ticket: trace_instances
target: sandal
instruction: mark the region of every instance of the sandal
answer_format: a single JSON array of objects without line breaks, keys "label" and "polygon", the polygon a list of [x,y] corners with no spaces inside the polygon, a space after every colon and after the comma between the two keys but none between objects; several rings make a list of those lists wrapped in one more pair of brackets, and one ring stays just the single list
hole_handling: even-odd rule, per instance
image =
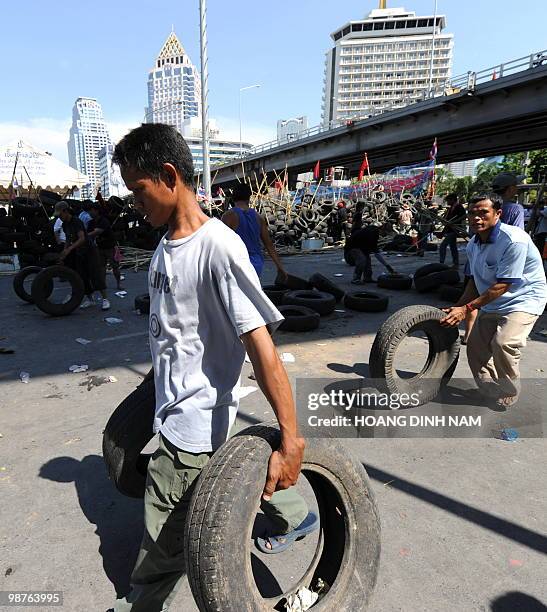
[{"label": "sandal", "polygon": [[[309,512],[308,515],[298,527],[289,533],[275,536],[257,537],[255,541],[257,548],[262,552],[266,554],[276,554],[286,550],[296,541],[305,537],[319,528],[319,519],[313,512]],[[267,542],[272,548],[266,547]]]}]

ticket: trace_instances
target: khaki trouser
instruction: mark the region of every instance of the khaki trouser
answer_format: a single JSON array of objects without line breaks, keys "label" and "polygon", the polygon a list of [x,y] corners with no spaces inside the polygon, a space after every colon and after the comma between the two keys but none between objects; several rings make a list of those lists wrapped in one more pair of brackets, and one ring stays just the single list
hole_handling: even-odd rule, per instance
[{"label": "khaki trouser", "polygon": [[505,315],[494,313],[480,312],[474,325],[467,342],[467,355],[470,368],[479,388],[488,394],[490,389],[496,389],[500,397],[518,395],[520,391],[519,371],[520,349],[526,345],[526,340],[539,316],[523,312],[513,312]]},{"label": "khaki trouser", "polygon": [[[196,480],[213,453],[194,454],[179,450],[161,435],[159,447],[153,455],[148,467],[144,504],[145,508],[144,516],[145,528],[140,550],[131,578],[131,592],[124,598],[116,601],[115,612],[161,612],[167,610],[174,598],[184,576],[185,569],[183,540],[186,515]],[[308,507],[303,498],[293,489],[275,492],[270,502],[262,502],[261,507],[264,513],[274,523],[276,534],[287,533],[297,527],[308,515]]]}]

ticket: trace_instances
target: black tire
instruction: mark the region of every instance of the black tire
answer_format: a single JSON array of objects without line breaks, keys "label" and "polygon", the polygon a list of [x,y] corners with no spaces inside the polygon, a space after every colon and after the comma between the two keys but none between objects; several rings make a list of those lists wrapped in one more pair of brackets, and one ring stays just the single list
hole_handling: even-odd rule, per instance
[{"label": "black tire", "polygon": [[53,207],[58,202],[62,200],[62,197],[57,193],[46,190],[41,190],[39,194],[40,199],[44,205]]},{"label": "black tire", "polygon": [[431,243],[429,242],[424,245],[424,250],[428,252],[434,252],[438,251],[438,244],[436,243]]},{"label": "black tire", "polygon": [[[81,303],[84,296],[84,284],[80,276],[73,270],[63,265],[56,265],[44,269],[37,275],[33,282],[31,290],[31,296],[34,303],[41,311],[52,316],[64,316],[69,314],[75,310]],[[55,277],[68,281],[71,287],[72,292],[70,300],[65,303],[56,303],[50,302],[48,298],[51,294],[50,285]]]},{"label": "black tire", "polygon": [[439,298],[443,301],[454,303],[458,302],[462,295],[463,295],[464,289],[463,285],[452,286],[448,285],[443,285],[440,289],[439,294]]},{"label": "black tire", "polygon": [[12,203],[12,207],[13,215],[17,217],[26,217],[35,215],[39,211],[43,209],[41,203],[36,200],[21,197],[15,199]]},{"label": "black tire", "polygon": [[308,290],[290,291],[283,297],[283,305],[296,305],[303,306],[312,310],[323,316],[331,314],[334,310],[336,306],[336,299],[329,293],[322,292],[315,290]]},{"label": "black tire", "polygon": [[8,232],[0,234],[0,241],[8,244],[12,244],[16,242],[19,243],[28,239],[28,234],[25,232],[14,231],[16,232]]},{"label": "black tire", "polygon": [[427,275],[431,273],[440,271],[449,270],[449,268],[447,265],[438,263],[430,263],[432,264],[427,264],[418,268],[414,273],[414,279]]},{"label": "black tire", "polygon": [[392,274],[382,274],[378,276],[377,281],[377,285],[381,288],[402,290],[406,290],[412,288],[412,279],[409,275],[394,273]]},{"label": "black tire", "polygon": [[109,419],[104,430],[102,447],[104,460],[110,477],[118,490],[123,494],[131,497],[140,498],[144,497],[147,467],[151,455],[140,454],[153,436],[153,423],[155,411],[155,390],[154,381],[145,379],[115,410]]},{"label": "black tire", "polygon": [[302,306],[292,305],[280,305],[279,310],[285,318],[279,327],[279,331],[285,331],[302,332],[315,330],[319,327],[320,321],[320,315],[313,310]]},{"label": "black tire", "polygon": [[325,276],[319,273],[315,273],[309,278],[309,282],[311,283],[313,287],[320,291],[328,293],[334,296],[337,302],[341,301],[344,297],[345,293],[340,287],[331,281]]},{"label": "black tire", "polygon": [[[31,293],[27,292],[24,284],[30,277],[35,276],[41,272],[42,272],[43,268],[38,266],[28,266],[19,271],[14,277],[13,282],[13,288],[18,297],[29,303],[34,303],[32,297]],[[53,290],[53,281],[50,279],[49,285],[46,285],[44,290],[48,297],[50,296]]]},{"label": "black tire", "polygon": [[425,292],[437,290],[442,285],[453,285],[459,283],[461,279],[457,270],[449,270],[445,270],[431,273],[414,279],[415,288],[419,292]]},{"label": "black tire", "polygon": [[[267,472],[268,461],[272,451],[280,445],[279,429],[266,425],[256,425],[246,429],[229,440],[215,453],[198,478],[190,501],[185,529],[184,548],[188,579],[198,609],[202,612],[267,612],[284,609],[285,594],[269,599],[263,598],[255,582],[251,565],[251,534]],[[298,587],[314,585],[319,577],[330,586],[328,593],[312,608],[318,612],[362,612],[369,604],[378,573],[380,553],[380,521],[372,488],[363,465],[334,440],[309,437],[304,454],[302,473],[312,486],[318,503],[321,527],[320,541],[322,545],[304,576],[290,592],[295,592]]]},{"label": "black tire", "polygon": [[0,227],[5,228],[12,229],[16,227],[18,223],[18,220],[13,217],[9,216],[3,216],[5,217],[0,217]]},{"label": "black tire", "polygon": [[283,297],[289,290],[285,287],[273,284],[275,285],[269,285],[262,287],[263,291],[273,304],[278,306],[282,304]]},{"label": "black tire", "polygon": [[142,294],[135,297],[134,304],[136,310],[140,311],[141,314],[150,314],[150,298],[149,294]]},{"label": "black tire", "polygon": [[289,274],[287,276],[285,280],[278,272],[275,280],[275,284],[279,286],[285,287],[291,290],[304,290],[313,289],[313,286],[305,279]]},{"label": "black tire", "polygon": [[386,310],[389,302],[389,298],[372,292],[358,291],[360,292],[347,293],[344,298],[344,304],[348,309],[364,312],[381,312]]},{"label": "black tire", "polygon": [[[395,313],[384,322],[377,333],[369,356],[369,369],[371,377],[379,380],[387,392],[401,394],[416,394],[419,399],[419,405],[427,403],[437,396],[442,386],[449,381],[457,365],[460,347],[459,333],[456,327],[447,328],[440,325],[439,321],[447,315],[435,307],[420,305],[404,307]],[[412,378],[400,378],[396,372],[394,360],[397,349],[406,336],[416,331],[425,332],[429,342],[429,354],[422,371]]]}]

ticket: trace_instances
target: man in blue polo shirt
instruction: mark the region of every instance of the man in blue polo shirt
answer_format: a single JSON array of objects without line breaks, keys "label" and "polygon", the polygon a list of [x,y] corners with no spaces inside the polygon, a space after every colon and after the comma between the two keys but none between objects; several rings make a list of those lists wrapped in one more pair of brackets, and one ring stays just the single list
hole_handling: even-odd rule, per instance
[{"label": "man in blue polo shirt", "polygon": [[501,197],[503,201],[501,216],[501,222],[508,225],[519,227],[524,230],[525,226],[524,207],[515,200],[518,192],[518,186],[526,176],[520,175],[514,172],[504,172],[499,174],[493,179],[492,186],[493,191]]},{"label": "man in blue polo shirt", "polygon": [[515,404],[520,390],[519,379],[519,362],[522,348],[539,315],[543,313],[547,300],[547,285],[541,258],[529,235],[518,227],[508,225],[501,222],[502,199],[496,194],[473,197],[468,210],[470,228],[476,233],[467,245],[467,254],[471,277],[461,298],[455,307],[444,309],[448,314],[440,323],[446,326],[454,326],[464,319],[467,312],[479,309],[479,314],[467,342],[467,355],[470,368],[479,388],[488,394],[496,393],[498,406],[505,407]]}]

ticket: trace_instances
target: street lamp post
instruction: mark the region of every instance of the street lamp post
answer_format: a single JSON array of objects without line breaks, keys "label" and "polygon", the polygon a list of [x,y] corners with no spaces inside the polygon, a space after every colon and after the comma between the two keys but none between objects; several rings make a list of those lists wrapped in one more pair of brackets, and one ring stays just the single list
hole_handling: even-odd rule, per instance
[{"label": "street lamp post", "polygon": [[239,126],[240,154],[241,158],[243,156],[242,139],[242,109],[241,98],[242,100],[241,94],[243,91],[255,88],[259,88],[260,87],[259,83],[254,85],[246,86],[239,89]]},{"label": "street lamp post", "polygon": [[205,195],[207,202],[211,207],[211,182],[209,144],[210,132],[209,134],[208,105],[208,67],[207,44],[206,9],[206,0],[200,0],[200,33],[201,55],[201,86],[202,108],[202,136],[203,158],[203,176]]},{"label": "street lamp post", "polygon": [[433,70],[434,68],[434,59],[435,45],[437,25],[437,18],[438,0],[435,0],[434,11],[434,16],[433,33],[432,37],[430,69],[429,78],[428,97],[432,97]]}]

